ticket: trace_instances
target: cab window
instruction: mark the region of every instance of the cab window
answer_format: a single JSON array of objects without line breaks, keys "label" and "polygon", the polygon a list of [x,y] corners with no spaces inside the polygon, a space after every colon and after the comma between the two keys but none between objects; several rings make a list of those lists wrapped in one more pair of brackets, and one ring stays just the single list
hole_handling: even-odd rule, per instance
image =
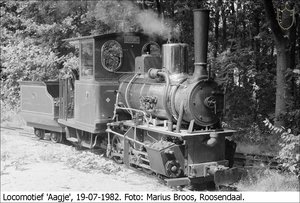
[{"label": "cab window", "polygon": [[93,52],[93,41],[89,41],[91,40],[87,41],[82,41],[81,44],[81,76],[89,78],[93,76],[93,57],[94,59]]},{"label": "cab window", "polygon": [[106,70],[110,72],[114,72],[118,70],[121,67],[122,63],[123,52],[122,47],[119,42],[118,42],[114,40],[108,40],[110,41],[106,41],[102,46],[101,51],[101,61],[102,65]]},{"label": "cab window", "polygon": [[150,54],[154,56],[161,56],[161,51],[160,47],[156,42],[152,41],[147,43],[142,47],[142,54]]}]

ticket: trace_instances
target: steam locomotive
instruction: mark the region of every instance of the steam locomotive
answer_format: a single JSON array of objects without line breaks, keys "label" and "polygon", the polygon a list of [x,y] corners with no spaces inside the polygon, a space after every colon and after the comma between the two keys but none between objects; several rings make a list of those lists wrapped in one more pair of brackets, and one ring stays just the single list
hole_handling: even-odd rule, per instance
[{"label": "steam locomotive", "polygon": [[194,46],[195,53],[194,70],[193,74],[188,74],[188,45],[183,43],[170,43],[164,44],[154,38],[141,33],[116,33],[68,39],[66,41],[77,44],[79,48],[80,65],[79,70],[79,80],[61,79],[57,81],[26,81],[20,82],[21,92],[21,113],[28,125],[34,127],[35,135],[42,139],[46,133],[50,133],[51,141],[62,143],[65,139],[87,148],[104,148],[107,155],[118,163],[141,168],[156,173],[165,179],[168,185],[173,186],[203,183],[212,180],[216,185],[229,184],[237,181],[238,173],[237,168],[231,168],[236,144],[226,138],[233,134],[234,130],[224,129],[220,125],[224,104],[224,95],[218,85],[207,71],[207,61],[209,10],[197,9],[194,13]]}]

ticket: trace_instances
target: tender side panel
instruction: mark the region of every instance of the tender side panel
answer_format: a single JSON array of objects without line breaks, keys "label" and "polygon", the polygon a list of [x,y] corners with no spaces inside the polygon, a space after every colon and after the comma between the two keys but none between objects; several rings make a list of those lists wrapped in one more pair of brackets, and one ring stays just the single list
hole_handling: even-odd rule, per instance
[{"label": "tender side panel", "polygon": [[56,120],[58,116],[58,105],[56,105],[54,99],[47,90],[46,84],[42,82],[33,82],[30,81],[26,82],[20,82],[21,90],[21,114],[24,119],[27,123],[27,125],[48,130],[61,132],[63,131],[61,127]]},{"label": "tender side panel", "polygon": [[54,102],[53,98],[47,91],[47,90],[46,86],[42,83],[38,84],[39,83],[31,84],[26,84],[25,86],[24,82],[21,86],[21,110],[25,112],[34,112],[51,116],[54,116]]}]

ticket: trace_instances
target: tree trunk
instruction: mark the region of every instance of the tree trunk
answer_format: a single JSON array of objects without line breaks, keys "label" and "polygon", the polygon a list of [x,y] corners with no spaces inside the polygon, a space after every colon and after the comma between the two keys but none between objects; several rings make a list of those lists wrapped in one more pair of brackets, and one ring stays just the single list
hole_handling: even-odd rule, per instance
[{"label": "tree trunk", "polygon": [[143,0],[141,5],[142,9],[143,10],[147,10],[148,8],[147,4],[146,4],[145,0]]},{"label": "tree trunk", "polygon": [[173,0],[171,2],[171,16],[173,20],[175,17],[175,3],[177,3]]},{"label": "tree trunk", "polygon": [[227,43],[227,21],[226,14],[225,10],[226,12],[226,7],[224,6],[222,6],[222,22],[223,26],[222,31],[222,50],[224,51],[226,49]]},{"label": "tree trunk", "polygon": [[290,43],[290,68],[293,69],[295,68],[296,63],[295,59],[296,55],[296,42],[297,44],[296,40],[297,38],[296,39],[297,28],[296,26],[292,26],[291,30],[290,28],[289,37],[288,37],[290,40],[289,39]]},{"label": "tree trunk", "polygon": [[156,5],[159,19],[161,17],[162,13],[162,7],[160,1],[161,0],[156,0]]},{"label": "tree trunk", "polygon": [[297,34],[298,42],[298,55],[299,59],[298,57],[300,63],[300,14],[298,14],[297,19],[297,24],[298,30]]},{"label": "tree trunk", "polygon": [[290,55],[289,46],[290,44],[287,38],[284,37],[284,34],[279,26],[274,9],[273,2],[270,0],[263,0],[264,6],[266,13],[267,18],[270,24],[270,26],[274,36],[277,53],[276,76],[276,94],[275,115],[276,119],[275,120],[275,126],[279,127],[284,125],[284,121],[280,117],[281,114],[286,112],[287,108],[287,101],[288,97],[287,84],[285,76],[286,71],[290,64],[289,63]]},{"label": "tree trunk", "polygon": [[286,102],[288,98],[287,82],[286,81],[285,74],[289,65],[289,60],[290,54],[287,46],[288,42],[284,41],[278,42],[276,44],[277,53],[276,76],[276,97],[275,114],[276,120],[275,124],[276,126],[280,126],[285,125],[280,117],[281,114],[286,112],[287,108]]},{"label": "tree trunk", "polygon": [[197,9],[204,8],[204,1],[202,0],[196,0],[196,7]]},{"label": "tree trunk", "polygon": [[219,11],[219,3],[223,2],[221,1],[223,0],[218,0],[218,2],[217,6],[215,10],[215,25],[214,30],[215,34],[214,47],[215,48],[213,54],[214,58],[218,57],[217,56],[219,44],[218,40],[219,38],[219,22],[220,18]]},{"label": "tree trunk", "polygon": [[[256,69],[259,70],[259,66],[260,52],[260,43],[259,39],[254,39],[254,47],[255,57],[255,61]],[[254,22],[255,28],[255,36],[257,36],[260,32],[260,18],[257,16],[255,16],[255,22],[254,20],[255,24]]]},{"label": "tree trunk", "polygon": [[[235,1],[233,0],[231,0],[230,5],[231,12],[233,17],[232,20],[233,20],[232,25],[234,25],[231,32],[232,33],[231,35],[231,39],[234,39],[236,38],[237,30],[237,15],[235,9]],[[235,44],[234,40],[232,40],[230,44],[230,50],[231,52],[235,51],[234,44],[235,46]]]}]

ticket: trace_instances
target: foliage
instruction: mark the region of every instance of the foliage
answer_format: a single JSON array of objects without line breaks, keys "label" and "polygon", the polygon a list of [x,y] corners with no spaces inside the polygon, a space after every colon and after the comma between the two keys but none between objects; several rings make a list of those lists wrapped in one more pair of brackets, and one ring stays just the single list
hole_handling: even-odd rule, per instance
[{"label": "foliage", "polygon": [[[63,19],[62,23],[56,23],[57,17],[52,11],[56,10],[54,5],[45,4],[33,1],[31,2],[21,2],[11,1],[7,2],[5,1],[0,3],[1,13],[1,44],[0,48],[1,52],[1,100],[12,108],[19,105],[19,81],[28,80],[40,80],[57,79],[59,71],[59,69],[64,61],[63,55],[69,48],[64,46],[61,40],[64,36],[68,35],[74,28],[69,18]],[[39,18],[37,17],[45,14],[46,18]],[[46,9],[47,13],[43,13]]]},{"label": "foliage", "polygon": [[67,158],[66,162],[67,166],[71,168],[75,168],[82,171],[89,172],[93,170],[98,170],[96,171],[108,174],[115,174],[120,171],[122,170],[120,166],[111,160],[107,160],[101,156],[103,156],[103,154],[100,156],[96,154],[89,152],[75,152]]},{"label": "foliage", "polygon": [[267,168],[255,167],[254,168],[250,168],[246,170],[247,172],[237,184],[235,185],[239,191],[260,191],[258,192],[267,191],[299,191],[300,187],[297,177],[293,175],[285,173],[281,173],[276,170],[271,170]]},{"label": "foliage", "polygon": [[292,70],[289,69],[286,74],[287,81],[291,84],[289,89],[291,93],[289,100],[287,102],[287,110],[286,112],[282,112],[281,115],[280,119],[283,120],[284,124],[285,124],[285,128],[290,128],[293,134],[300,134],[300,69],[296,69]]},{"label": "foliage", "polygon": [[[209,54],[209,59],[212,65],[212,69],[216,74],[218,80],[226,92],[226,121],[229,126],[239,130],[238,138],[246,141],[260,143],[268,140],[269,134],[268,129],[262,124],[263,118],[275,119],[276,83],[276,56],[278,51],[275,46],[273,37],[269,28],[269,24],[264,15],[257,15],[257,13],[265,14],[265,9],[261,2],[245,1],[241,2],[237,1],[216,0],[210,2],[209,6],[212,8],[211,17],[212,18],[210,36],[215,42],[210,45],[211,50]],[[294,130],[299,128],[299,118],[296,110],[300,108],[300,94],[299,96],[300,88],[295,77],[291,72],[295,71],[300,60],[291,58],[291,61],[294,60],[296,65],[290,68],[290,73],[286,75],[288,83],[286,88],[292,93],[292,97],[288,97],[285,102],[289,105],[288,112],[282,114],[282,119],[286,119],[285,126]],[[277,8],[281,8],[281,2],[273,0],[274,4]],[[293,1],[297,13],[299,10],[299,2]],[[299,53],[300,50],[295,49],[295,54]],[[294,43],[299,45],[299,41]]]},{"label": "foliage", "polygon": [[216,58],[211,58],[211,60],[214,65],[212,68],[216,75],[218,83],[223,86],[224,91],[226,95],[226,111],[225,118],[228,125],[233,128],[239,130],[239,132],[236,136],[240,140],[258,143],[264,141],[265,128],[261,125],[262,121],[262,118],[267,116],[274,111],[275,90],[274,85],[274,74],[270,73],[266,69],[261,71],[256,68],[255,63],[255,53],[249,48],[239,49],[239,52],[232,52],[227,50],[222,53]]},{"label": "foliage", "polygon": [[291,129],[286,129],[282,127],[280,128],[274,126],[267,118],[264,122],[267,127],[271,130],[276,133],[280,133],[281,141],[279,144],[281,148],[277,157],[281,163],[281,165],[284,169],[294,173],[298,175],[300,175],[300,134],[296,135],[292,134],[292,133]]},{"label": "foliage", "polygon": [[292,132],[295,134],[300,134],[300,108],[298,109],[293,108],[293,109],[288,110],[288,111],[281,114],[281,118],[284,122],[285,124],[285,128],[290,129],[291,129],[291,133]]},{"label": "foliage", "polygon": [[59,59],[50,48],[46,47],[38,46],[34,44],[32,39],[28,39],[20,41],[19,42],[16,38],[15,41],[6,45],[5,47],[0,47],[2,48],[1,61],[1,66],[6,68],[2,72],[2,79],[5,78],[2,85],[1,92],[1,98],[6,98],[7,102],[13,106],[18,104],[19,97],[18,92],[18,80],[41,80],[54,79],[58,72],[57,67],[57,63],[59,63]]},{"label": "foliage", "polygon": [[69,54],[63,57],[63,67],[60,71],[60,77],[63,78],[74,78],[74,79],[78,77],[78,76],[79,58],[75,55],[72,53]]},{"label": "foliage", "polygon": [[24,120],[23,119],[17,112],[19,112],[19,107],[17,106],[12,109],[11,105],[9,105],[3,101],[1,100],[0,99],[1,113],[0,111],[1,119],[1,125],[2,127],[7,125],[20,126],[24,126],[25,124]]}]

